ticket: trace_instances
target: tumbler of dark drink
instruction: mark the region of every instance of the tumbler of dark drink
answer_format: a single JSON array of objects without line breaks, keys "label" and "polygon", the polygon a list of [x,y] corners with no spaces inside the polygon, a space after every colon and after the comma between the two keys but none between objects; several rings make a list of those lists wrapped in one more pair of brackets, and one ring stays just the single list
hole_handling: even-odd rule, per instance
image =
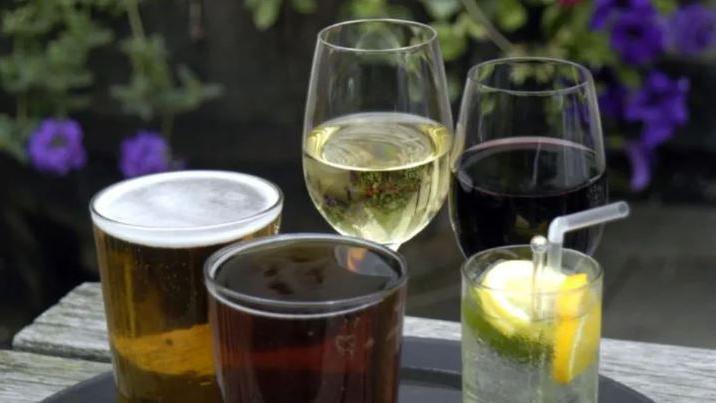
[{"label": "tumbler of dark drink", "polygon": [[205,280],[209,292],[210,320],[213,329],[215,362],[219,386],[225,403],[373,403],[396,402],[403,317],[407,277],[405,260],[399,255],[385,246],[359,239],[334,235],[310,234],[293,234],[267,237],[261,240],[238,243],[218,251],[205,264]]}]

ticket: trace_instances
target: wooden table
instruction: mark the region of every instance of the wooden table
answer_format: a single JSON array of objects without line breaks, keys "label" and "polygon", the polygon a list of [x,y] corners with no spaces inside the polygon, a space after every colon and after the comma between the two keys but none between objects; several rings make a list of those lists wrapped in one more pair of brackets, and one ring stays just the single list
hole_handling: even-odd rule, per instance
[{"label": "wooden table", "polygon": [[[0,403],[17,403],[36,402],[66,387],[111,369],[100,289],[98,283],[87,283],[78,287],[15,336],[13,343],[14,351],[0,351]],[[658,402],[716,402],[716,350],[692,348],[608,339],[602,339],[600,372],[641,392]],[[460,340],[460,328],[459,323],[407,317],[405,323],[405,335],[456,340]]]}]

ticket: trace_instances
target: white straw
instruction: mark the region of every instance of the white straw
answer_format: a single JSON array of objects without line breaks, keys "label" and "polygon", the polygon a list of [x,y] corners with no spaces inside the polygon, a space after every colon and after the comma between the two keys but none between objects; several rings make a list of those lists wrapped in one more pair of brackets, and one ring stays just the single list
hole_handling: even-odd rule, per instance
[{"label": "white straw", "polygon": [[617,202],[611,204],[555,218],[549,226],[548,235],[549,246],[547,256],[547,266],[557,270],[561,270],[562,248],[565,233],[576,230],[592,226],[627,217],[630,212],[630,208],[626,202]]},{"label": "white straw", "polygon": [[530,245],[532,252],[532,256],[533,268],[531,290],[532,288],[532,309],[531,311],[533,320],[536,320],[542,317],[542,310],[543,306],[539,289],[541,282],[540,278],[543,274],[546,262],[545,256],[548,249],[548,240],[543,236],[537,235],[532,238]]}]

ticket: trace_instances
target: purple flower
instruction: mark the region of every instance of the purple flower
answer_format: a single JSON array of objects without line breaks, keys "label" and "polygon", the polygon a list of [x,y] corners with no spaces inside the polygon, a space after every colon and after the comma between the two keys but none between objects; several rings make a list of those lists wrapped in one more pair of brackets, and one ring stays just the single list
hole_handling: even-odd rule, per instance
[{"label": "purple flower", "polygon": [[139,131],[135,136],[124,140],[121,145],[121,157],[119,167],[124,176],[128,178],[153,173],[167,171],[170,167],[170,152],[169,147],[165,139],[159,134],[155,132],[145,131]]},{"label": "purple flower", "polygon": [[649,16],[655,14],[656,11],[649,0],[596,0],[595,2],[593,15],[590,24],[592,29],[594,30],[603,28],[617,15],[624,12],[635,11],[644,16]]},{"label": "purple flower", "polygon": [[32,164],[40,171],[65,176],[70,170],[82,168],[86,162],[86,153],[82,144],[83,134],[82,128],[76,121],[69,119],[61,120],[49,118],[42,121],[39,126],[31,136],[28,145],[28,151]]},{"label": "purple flower", "polygon": [[643,86],[629,101],[625,110],[625,119],[634,122],[644,122],[644,128],[641,141],[645,147],[653,148],[669,139],[677,126],[685,124],[688,118],[687,95],[689,88],[689,81],[685,78],[673,80],[660,71],[653,71],[646,79]]},{"label": "purple flower", "polygon": [[670,139],[675,134],[675,126],[666,122],[660,122],[656,123],[646,123],[640,136],[640,140],[645,147],[653,149]]},{"label": "purple flower", "polygon": [[624,110],[625,103],[628,93],[627,89],[619,83],[610,83],[603,92],[599,94],[598,99],[600,110],[603,116],[609,118],[617,120],[622,119]]},{"label": "purple flower", "polygon": [[646,188],[651,181],[651,149],[638,143],[631,143],[627,145],[626,153],[631,165],[632,171],[630,186],[633,191],[640,191]]},{"label": "purple flower", "polygon": [[611,45],[619,54],[625,63],[638,65],[648,63],[652,61],[664,52],[666,34],[664,25],[658,15],[654,14],[645,14],[640,11],[630,11],[620,15],[615,21],[611,33]]},{"label": "purple flower", "polygon": [[716,30],[716,13],[712,10],[699,4],[692,4],[680,8],[673,16],[670,26],[672,35],[673,45],[676,51],[685,55],[694,55],[706,49],[713,43]]}]

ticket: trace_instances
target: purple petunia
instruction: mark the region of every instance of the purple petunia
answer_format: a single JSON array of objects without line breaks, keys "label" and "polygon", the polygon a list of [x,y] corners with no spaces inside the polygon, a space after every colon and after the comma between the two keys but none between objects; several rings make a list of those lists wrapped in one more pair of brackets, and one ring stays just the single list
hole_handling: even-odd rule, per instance
[{"label": "purple petunia", "polygon": [[716,13],[712,10],[699,4],[692,4],[680,8],[674,15],[670,22],[673,45],[676,51],[685,55],[693,55],[703,51],[709,47],[714,41],[714,36],[716,33]]},{"label": "purple petunia", "polygon": [[603,116],[617,120],[622,120],[625,103],[628,93],[627,89],[622,85],[618,83],[612,83],[607,86],[605,90],[599,94],[598,99],[600,110]]},{"label": "purple petunia", "polygon": [[121,145],[121,157],[119,167],[124,176],[128,178],[154,173],[166,171],[170,168],[170,152],[169,147],[164,137],[155,132],[147,131],[139,131],[135,136],[125,139]]},{"label": "purple petunia", "polygon": [[594,9],[592,19],[590,23],[591,29],[602,29],[618,15],[624,12],[629,12],[634,11],[645,17],[655,15],[656,11],[649,0],[595,0]]},{"label": "purple petunia", "polygon": [[40,171],[63,176],[70,171],[82,168],[86,163],[86,153],[82,144],[83,134],[81,126],[75,121],[70,119],[61,120],[49,118],[42,121],[39,126],[31,136],[28,145],[28,151],[32,164]]},{"label": "purple petunia", "polygon": [[665,51],[666,29],[659,16],[655,14],[648,14],[646,15],[639,11],[630,11],[619,15],[612,26],[611,35],[611,45],[617,52],[625,63],[637,65],[651,62]]},{"label": "purple petunia", "polygon": [[652,150],[639,143],[631,143],[627,145],[626,152],[628,158],[631,165],[632,171],[630,186],[633,191],[641,191],[651,182],[651,168]]},{"label": "purple petunia", "polygon": [[645,147],[653,148],[669,139],[673,134],[674,129],[678,126],[685,124],[688,118],[687,95],[689,88],[689,81],[685,78],[680,78],[676,80],[672,80],[665,74],[659,71],[652,71],[646,79],[641,89],[629,100],[625,110],[625,119],[634,122],[642,122],[644,126],[641,142]]}]

